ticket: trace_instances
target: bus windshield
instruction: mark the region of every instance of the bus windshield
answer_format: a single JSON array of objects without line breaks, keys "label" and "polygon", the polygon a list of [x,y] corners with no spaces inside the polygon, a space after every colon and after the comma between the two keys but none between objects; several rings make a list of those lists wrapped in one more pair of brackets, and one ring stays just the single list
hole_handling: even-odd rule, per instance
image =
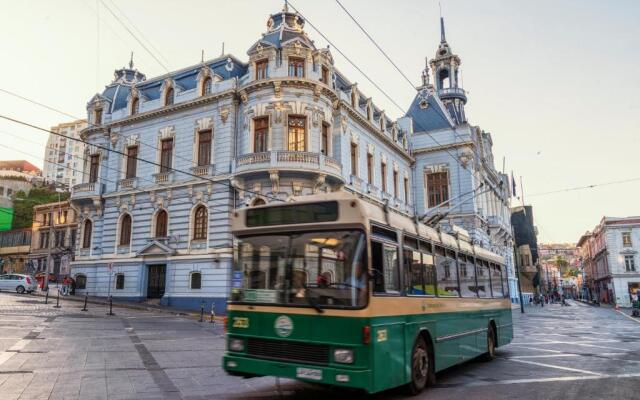
[{"label": "bus windshield", "polygon": [[311,307],[321,312],[324,307],[355,308],[365,307],[367,301],[368,287],[368,276],[365,255],[366,244],[364,232],[355,230],[263,234],[238,238],[235,254],[231,300],[237,302],[290,305]]}]

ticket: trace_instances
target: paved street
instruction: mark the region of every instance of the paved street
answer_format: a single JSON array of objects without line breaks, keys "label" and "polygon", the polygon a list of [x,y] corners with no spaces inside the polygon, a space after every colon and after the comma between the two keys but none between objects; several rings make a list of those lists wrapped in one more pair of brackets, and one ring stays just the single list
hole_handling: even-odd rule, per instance
[{"label": "paved street", "polygon": [[[174,315],[117,308],[114,316],[107,316],[105,307],[90,305],[89,312],[81,312],[79,303],[63,301],[60,310],[44,304],[42,298],[0,293],[0,399],[277,399],[360,398],[360,394],[329,389],[286,380],[280,382],[280,395],[274,378],[240,379],[226,376],[219,365],[225,344],[221,327]],[[571,307],[549,306],[542,309],[531,309],[523,316],[515,309],[516,337],[512,345],[499,349],[498,359],[488,363],[477,361],[438,374],[438,384],[418,397],[431,400],[456,398],[477,399],[640,399],[640,323],[606,308],[596,308],[573,302]],[[405,397],[400,390],[376,394],[372,399],[399,399]]]}]

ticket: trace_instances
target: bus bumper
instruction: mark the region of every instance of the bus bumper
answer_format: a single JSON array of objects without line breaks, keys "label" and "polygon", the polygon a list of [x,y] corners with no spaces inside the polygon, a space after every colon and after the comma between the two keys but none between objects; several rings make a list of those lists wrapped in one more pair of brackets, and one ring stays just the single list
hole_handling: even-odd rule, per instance
[{"label": "bus bumper", "polygon": [[287,378],[316,383],[345,387],[362,389],[367,391],[371,391],[371,377],[372,375],[370,370],[356,370],[314,365],[298,364],[294,364],[277,361],[259,359],[226,354],[223,358],[223,369],[232,375],[249,376],[270,376]]}]

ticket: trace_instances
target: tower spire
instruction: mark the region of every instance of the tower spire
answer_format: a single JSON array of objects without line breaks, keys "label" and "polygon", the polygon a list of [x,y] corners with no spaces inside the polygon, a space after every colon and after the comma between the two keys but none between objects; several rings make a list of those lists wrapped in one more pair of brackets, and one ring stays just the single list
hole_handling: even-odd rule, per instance
[{"label": "tower spire", "polygon": [[444,19],[441,15],[440,19],[441,35],[441,43],[445,43],[446,42],[445,31],[444,23]]},{"label": "tower spire", "polygon": [[133,52],[131,52],[130,60],[129,65],[129,69],[133,69],[134,65],[133,58]]}]

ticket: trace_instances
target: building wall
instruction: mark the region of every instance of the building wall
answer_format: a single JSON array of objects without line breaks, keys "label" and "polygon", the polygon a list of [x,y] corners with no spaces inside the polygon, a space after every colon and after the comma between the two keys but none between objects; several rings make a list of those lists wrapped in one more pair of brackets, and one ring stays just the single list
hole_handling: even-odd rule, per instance
[{"label": "building wall", "polygon": [[[65,185],[69,187],[78,183],[82,182],[82,172],[84,160],[82,159],[84,155],[85,144],[80,141],[65,138],[51,133],[47,141],[44,154],[44,162],[42,175],[46,182],[57,182]],[[51,128],[52,131],[71,138],[80,139],[80,132],[88,126],[85,120],[78,120],[68,123],[62,123]]]}]

